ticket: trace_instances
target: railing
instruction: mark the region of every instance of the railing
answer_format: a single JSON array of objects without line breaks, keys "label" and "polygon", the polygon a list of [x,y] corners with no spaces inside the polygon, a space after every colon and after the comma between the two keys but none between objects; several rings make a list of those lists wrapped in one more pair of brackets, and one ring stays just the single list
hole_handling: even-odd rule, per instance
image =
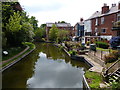
[{"label": "railing", "polygon": [[113,27],[112,30],[120,30],[120,21],[115,22],[113,23]]},{"label": "railing", "polygon": [[104,72],[104,76],[107,77],[110,75],[116,70],[120,68],[120,59],[119,59],[114,63]]}]

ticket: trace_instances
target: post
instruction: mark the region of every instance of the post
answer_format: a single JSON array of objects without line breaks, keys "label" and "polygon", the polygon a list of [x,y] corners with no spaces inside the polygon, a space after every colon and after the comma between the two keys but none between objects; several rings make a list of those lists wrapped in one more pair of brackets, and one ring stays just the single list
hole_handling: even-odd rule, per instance
[{"label": "post", "polygon": [[102,58],[102,49],[101,51],[101,60]]}]

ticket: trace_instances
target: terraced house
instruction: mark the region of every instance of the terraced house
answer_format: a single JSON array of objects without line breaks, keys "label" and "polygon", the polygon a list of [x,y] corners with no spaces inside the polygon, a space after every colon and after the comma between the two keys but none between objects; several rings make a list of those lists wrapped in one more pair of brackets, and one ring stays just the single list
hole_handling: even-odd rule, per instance
[{"label": "terraced house", "polygon": [[114,36],[120,36],[120,22],[119,24],[120,20],[120,2],[117,4],[112,4],[112,5],[110,8],[107,4],[103,4],[105,5],[101,8],[101,11],[96,11],[91,17],[86,20],[85,21],[85,31],[86,41],[93,38],[104,38],[108,40],[109,40]]}]

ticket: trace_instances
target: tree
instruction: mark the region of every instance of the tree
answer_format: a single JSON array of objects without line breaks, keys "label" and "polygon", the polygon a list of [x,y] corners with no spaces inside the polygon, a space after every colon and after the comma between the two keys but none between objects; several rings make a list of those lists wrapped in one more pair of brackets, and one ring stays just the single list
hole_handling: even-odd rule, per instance
[{"label": "tree", "polygon": [[38,41],[44,41],[42,39],[46,37],[46,32],[45,28],[38,28],[35,33],[35,40]]},{"label": "tree", "polygon": [[38,26],[37,22],[38,24],[38,20],[35,20],[37,19],[33,16],[32,15],[29,21],[31,25],[32,24],[35,32],[36,29],[37,31]]},{"label": "tree", "polygon": [[45,28],[46,26],[46,24],[41,24],[40,28]]},{"label": "tree", "polygon": [[58,21],[58,23],[67,23],[64,21]]},{"label": "tree", "polygon": [[9,19],[7,24],[6,25],[6,33],[8,44],[13,45],[13,46],[19,44],[18,42],[19,42],[17,39],[18,35],[16,34],[20,31],[18,30],[21,30],[22,25],[20,25],[21,17],[18,11],[17,14],[15,11],[12,17],[12,14]]},{"label": "tree", "polygon": [[58,28],[57,28],[55,24],[53,24],[52,27],[49,32],[49,39],[52,41],[56,41],[57,39]]},{"label": "tree", "polygon": [[2,32],[2,48],[5,48],[7,44],[7,39],[4,32]]},{"label": "tree", "polygon": [[32,42],[33,40],[34,35],[33,30],[34,30],[32,25],[28,22],[26,22],[22,24],[22,27],[20,31],[22,32],[21,35],[21,36],[25,38],[21,39],[23,40],[22,43],[23,41],[26,42]]},{"label": "tree", "polygon": [[33,30],[33,26],[28,22],[24,22],[26,21],[22,22],[21,24],[21,21],[23,21],[21,16],[20,17],[20,13],[18,12],[16,13],[15,11],[13,16],[10,16],[9,22],[6,24],[6,28],[7,34],[8,44],[12,45],[13,46],[17,46],[22,44],[22,42],[27,42],[25,41],[32,42],[33,41],[33,37],[34,35]]},{"label": "tree", "polygon": [[69,34],[69,32],[65,30],[59,30],[57,34],[57,38],[58,42],[57,40],[58,43],[63,41],[66,40]]}]

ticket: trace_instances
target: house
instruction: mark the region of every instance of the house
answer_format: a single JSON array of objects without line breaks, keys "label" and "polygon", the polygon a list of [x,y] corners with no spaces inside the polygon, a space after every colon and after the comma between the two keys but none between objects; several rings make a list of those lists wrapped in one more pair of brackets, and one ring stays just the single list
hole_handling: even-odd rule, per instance
[{"label": "house", "polygon": [[[120,34],[120,30],[117,26],[117,30],[114,25],[113,27],[113,23],[115,26],[115,22],[116,24],[120,19],[120,3],[117,4],[119,5],[113,4],[112,5],[110,9],[109,6],[107,4],[103,4],[105,5],[101,8],[103,10],[99,11],[96,11],[91,17],[86,20],[87,22],[88,20],[90,25],[89,26],[91,25],[91,32],[89,36],[92,37],[89,39],[94,38],[103,38],[109,40],[110,40],[112,36],[120,35],[119,32]],[[85,26],[87,27],[87,25],[85,22]],[[88,29],[85,31],[88,31],[89,28],[85,28]],[[88,33],[88,32],[84,32],[87,33]]]},{"label": "house", "polygon": [[82,17],[80,20],[80,22],[76,23],[74,27],[75,39],[76,37],[77,41],[81,41],[82,43],[82,38],[84,35],[84,22]]},{"label": "house", "polygon": [[53,25],[53,24],[57,26],[56,27],[60,30],[65,30],[69,31],[69,35],[72,36],[73,36],[74,32],[73,31],[73,25],[72,27],[70,23],[46,23],[46,37],[48,41],[49,39],[49,31]]}]

